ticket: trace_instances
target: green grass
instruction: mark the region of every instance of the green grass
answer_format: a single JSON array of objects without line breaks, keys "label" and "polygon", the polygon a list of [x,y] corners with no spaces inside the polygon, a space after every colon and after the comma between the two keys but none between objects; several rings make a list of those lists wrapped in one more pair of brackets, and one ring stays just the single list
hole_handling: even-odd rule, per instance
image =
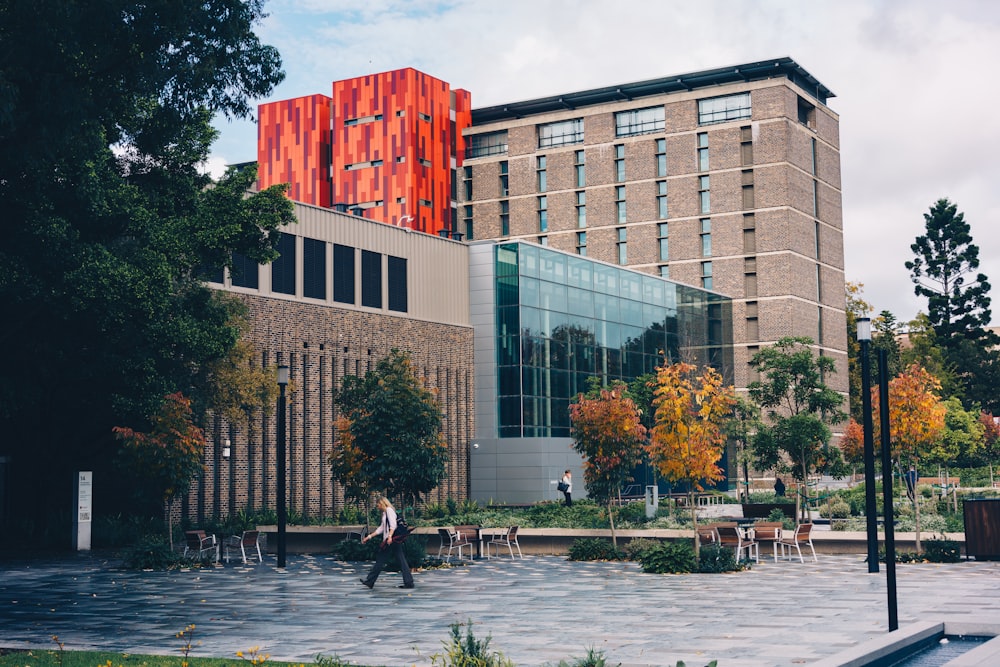
[{"label": "green grass", "polygon": [[[253,664],[250,658],[242,659],[238,657],[226,658],[216,658],[184,657],[179,649],[176,655],[163,656],[155,655],[138,655],[96,651],[42,650],[35,650],[21,651],[0,651],[0,667],[181,667],[186,664],[190,667],[244,667]],[[273,662],[269,660],[265,664],[270,667],[281,667],[302,664],[297,663]],[[262,664],[258,658],[257,665]]]}]

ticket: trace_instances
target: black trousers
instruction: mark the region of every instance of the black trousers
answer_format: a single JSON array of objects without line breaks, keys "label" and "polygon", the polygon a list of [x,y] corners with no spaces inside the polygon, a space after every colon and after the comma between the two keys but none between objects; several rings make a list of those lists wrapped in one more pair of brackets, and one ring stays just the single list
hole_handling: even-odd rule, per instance
[{"label": "black trousers", "polygon": [[413,584],[413,577],[406,559],[404,550],[403,543],[391,543],[387,546],[380,546],[377,553],[376,560],[366,578],[366,582],[370,586],[374,585],[379,575],[384,568],[390,556],[395,555],[400,565],[404,585],[409,586]]},{"label": "black trousers", "polygon": [[562,492],[564,493],[565,501],[565,505],[568,506],[572,506],[572,503],[571,492],[565,491],[567,492]]}]

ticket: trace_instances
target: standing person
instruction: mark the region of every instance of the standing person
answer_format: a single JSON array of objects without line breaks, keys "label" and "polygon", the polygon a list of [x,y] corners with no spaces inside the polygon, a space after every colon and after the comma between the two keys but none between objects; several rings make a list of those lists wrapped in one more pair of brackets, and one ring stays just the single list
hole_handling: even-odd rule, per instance
[{"label": "standing person", "polygon": [[563,492],[566,506],[572,506],[572,500],[571,496],[572,488],[572,476],[570,470],[566,469],[560,483],[563,483]]},{"label": "standing person", "polygon": [[393,541],[393,535],[397,526],[397,514],[389,500],[384,497],[380,497],[377,502],[377,506],[382,512],[382,518],[378,529],[362,538],[363,543],[378,535],[382,535],[382,542],[378,551],[375,562],[366,578],[359,580],[371,590],[391,553],[394,553],[400,565],[403,581],[401,588],[414,588],[414,583],[411,571],[405,557],[402,541]]},{"label": "standing person", "polygon": [[774,485],[774,489],[776,497],[781,497],[785,496],[786,489],[785,485],[780,477],[777,477]]}]

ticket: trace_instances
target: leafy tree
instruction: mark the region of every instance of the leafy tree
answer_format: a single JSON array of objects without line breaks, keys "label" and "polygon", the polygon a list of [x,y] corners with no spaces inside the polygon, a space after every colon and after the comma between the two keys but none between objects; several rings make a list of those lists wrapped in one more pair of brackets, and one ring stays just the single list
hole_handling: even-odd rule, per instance
[{"label": "leafy tree", "polygon": [[840,444],[841,450],[846,462],[856,465],[862,465],[864,461],[864,438],[863,425],[851,418],[844,430]]},{"label": "leafy tree", "polygon": [[997,458],[1000,445],[1000,420],[995,419],[994,415],[988,412],[981,412],[979,420],[983,427],[983,447],[981,451],[981,456],[989,467],[990,477],[990,486],[994,487],[994,462]]},{"label": "leafy tree", "polygon": [[[933,449],[943,434],[946,410],[937,394],[941,384],[930,373],[916,365],[912,365],[888,383],[889,397],[889,420],[891,455],[898,461],[902,469],[907,470],[911,467],[918,469],[920,462],[931,457]],[[873,426],[877,442],[881,442],[880,390],[876,386],[872,391]],[[916,522],[916,549],[920,551],[920,523],[919,504],[914,493],[914,507]]]},{"label": "leafy tree", "polygon": [[743,475],[741,496],[745,497],[745,502],[749,502],[750,485],[749,480],[749,466],[753,461],[752,441],[757,432],[762,428],[761,415],[758,406],[743,396],[737,395],[734,402],[732,418],[726,423],[726,432],[728,437],[734,441],[736,450],[736,463]]},{"label": "leafy tree", "polygon": [[[354,500],[360,504],[366,503],[371,495],[371,487],[369,479],[365,473],[365,465],[370,457],[363,450],[358,447],[351,430],[352,424],[351,420],[342,416],[336,419],[334,424],[337,444],[330,453],[328,459],[331,466],[332,477],[343,485],[346,499]],[[369,514],[366,510],[365,515],[367,524]]]},{"label": "leafy tree", "polygon": [[991,317],[989,292],[991,287],[985,274],[979,272],[979,247],[973,243],[969,225],[953,203],[946,199],[939,199],[925,215],[925,234],[917,237],[911,248],[916,257],[904,265],[911,273],[915,295],[928,298],[928,318],[947,359],[959,371],[966,407],[993,400],[1000,387],[1000,359],[993,347],[1000,344],[1000,337],[987,330]]},{"label": "leafy tree", "polygon": [[580,394],[570,408],[571,432],[574,449],[585,457],[584,466],[584,480],[588,495],[596,502],[607,505],[613,544],[617,549],[613,507],[623,485],[631,479],[631,473],[641,460],[646,438],[646,428],[642,425],[640,413],[635,403],[626,394],[626,386],[619,384],[607,389],[602,389],[593,397]]},{"label": "leafy tree", "polygon": [[389,355],[378,362],[364,377],[346,376],[334,399],[349,422],[349,428],[338,430],[337,445],[357,448],[358,453],[349,455],[361,461],[359,477],[371,490],[383,492],[388,496],[402,498],[405,503],[411,503],[437,486],[446,474],[447,446],[441,432],[442,412],[434,392],[426,388],[418,376],[408,353],[393,349]]},{"label": "leafy tree", "polygon": [[849,400],[851,416],[858,420],[862,420],[861,407],[861,396],[862,384],[861,369],[859,361],[860,349],[860,344],[857,338],[857,319],[867,317],[873,309],[872,305],[863,299],[863,283],[847,281],[845,285],[846,293],[846,312],[848,340]]},{"label": "leafy tree", "polygon": [[[213,363],[228,357],[239,336],[239,303],[203,286],[201,269],[231,264],[233,251],[260,262],[273,260],[279,227],[293,220],[291,205],[279,187],[247,197],[256,179],[253,170],[231,171],[215,186],[199,170],[216,135],[209,122],[216,112],[238,118],[250,113],[250,98],[265,97],[282,78],[278,53],[260,42],[251,29],[262,17],[262,0],[154,0],[142,3],[108,0],[90,2],[43,0],[33,3],[5,3],[0,13],[0,205],[6,223],[0,226],[0,309],[6,315],[2,341],[17,351],[0,370],[0,455],[9,456],[14,466],[10,510],[29,532],[62,514],[72,501],[69,485],[50,484],[76,470],[95,470],[95,479],[118,479],[110,465],[120,444],[110,435],[113,424],[143,431],[165,395],[180,391],[190,398],[196,416],[210,404],[208,374]],[[120,485],[96,483],[95,512],[133,501]]]},{"label": "leafy tree", "polygon": [[[966,411],[959,400],[953,396],[944,401],[945,410],[944,429],[941,437],[931,448],[928,461],[944,468],[943,478],[948,479],[948,468],[953,465],[971,465],[979,456],[984,446],[985,429],[980,420],[980,411]],[[952,493],[956,513],[958,511],[957,493]],[[949,490],[945,487],[940,491],[943,498]]]},{"label": "leafy tree", "polygon": [[920,313],[908,325],[908,333],[909,345],[905,350],[901,350],[901,362],[905,369],[915,364],[923,368],[941,383],[940,394],[964,399],[965,391],[955,370],[954,364],[949,360],[946,352],[940,344],[939,339],[926,314]]},{"label": "leafy tree", "polygon": [[749,363],[761,373],[762,379],[752,382],[748,387],[751,398],[765,411],[769,422],[761,428],[754,440],[754,452],[759,467],[766,469],[789,467],[794,478],[804,483],[814,471],[828,471],[835,475],[845,473],[839,449],[830,446],[831,431],[828,424],[838,423],[847,417],[841,408],[844,399],[840,394],[826,385],[823,379],[825,375],[835,372],[834,361],[828,357],[814,355],[810,348],[814,341],[807,337],[786,337],[756,353]]},{"label": "leafy tree", "polygon": [[733,387],[724,385],[722,376],[711,367],[706,367],[700,375],[696,375],[697,366],[681,362],[658,368],[655,392],[655,423],[647,449],[652,463],[662,475],[673,483],[682,483],[687,485],[695,532],[697,553],[697,518],[695,508],[694,493],[703,489],[702,482],[722,480],[724,474],[717,464],[722,457],[726,436],[724,429],[730,419],[735,402],[735,391]]},{"label": "leafy tree", "polygon": [[172,512],[173,501],[187,492],[194,477],[202,471],[205,437],[203,430],[194,424],[190,400],[178,392],[165,397],[159,411],[151,419],[152,427],[150,433],[141,433],[126,427],[116,427],[112,429],[116,437],[124,443],[122,455],[125,464],[146,481],[162,501],[170,546],[173,549]]}]

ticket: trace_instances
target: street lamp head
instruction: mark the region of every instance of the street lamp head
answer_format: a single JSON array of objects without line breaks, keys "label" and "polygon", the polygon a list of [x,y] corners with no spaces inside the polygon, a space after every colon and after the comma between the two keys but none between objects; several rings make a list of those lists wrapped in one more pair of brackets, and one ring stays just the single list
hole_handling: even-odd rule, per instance
[{"label": "street lamp head", "polygon": [[867,317],[859,317],[857,320],[857,341],[871,341],[871,319]]},{"label": "street lamp head", "polygon": [[286,365],[279,365],[277,369],[277,382],[280,386],[284,386],[288,384],[289,380],[289,367]]}]

